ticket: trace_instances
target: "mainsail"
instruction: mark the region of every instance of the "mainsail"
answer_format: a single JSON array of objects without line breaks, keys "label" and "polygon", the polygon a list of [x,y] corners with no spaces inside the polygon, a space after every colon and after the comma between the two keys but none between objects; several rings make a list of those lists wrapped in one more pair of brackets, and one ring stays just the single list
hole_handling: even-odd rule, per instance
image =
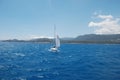
[{"label": "mainsail", "polygon": [[60,47],[60,40],[58,35],[57,34],[55,40],[56,48]]}]

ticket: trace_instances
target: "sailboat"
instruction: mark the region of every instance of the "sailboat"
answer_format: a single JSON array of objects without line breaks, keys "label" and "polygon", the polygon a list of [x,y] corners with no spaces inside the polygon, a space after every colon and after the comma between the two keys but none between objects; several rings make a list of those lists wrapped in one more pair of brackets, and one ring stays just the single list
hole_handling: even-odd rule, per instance
[{"label": "sailboat", "polygon": [[54,44],[53,45],[50,49],[50,51],[55,52],[59,52],[60,43],[60,39],[58,35],[56,33],[56,27],[54,25]]}]

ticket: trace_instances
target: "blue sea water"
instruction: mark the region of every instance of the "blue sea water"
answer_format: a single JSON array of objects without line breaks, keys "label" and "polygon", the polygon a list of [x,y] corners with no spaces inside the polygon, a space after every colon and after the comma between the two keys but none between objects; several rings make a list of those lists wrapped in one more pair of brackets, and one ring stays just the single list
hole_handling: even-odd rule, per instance
[{"label": "blue sea water", "polygon": [[61,52],[55,53],[49,52],[48,49],[50,48],[51,44],[44,43],[35,43],[15,42],[0,42],[0,80],[120,80],[120,45],[118,44],[61,44],[60,51]]}]

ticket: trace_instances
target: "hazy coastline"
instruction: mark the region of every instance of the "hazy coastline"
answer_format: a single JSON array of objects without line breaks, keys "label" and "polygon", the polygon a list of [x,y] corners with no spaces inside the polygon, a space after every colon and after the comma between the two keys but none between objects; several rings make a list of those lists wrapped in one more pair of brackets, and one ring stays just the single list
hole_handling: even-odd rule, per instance
[{"label": "hazy coastline", "polygon": [[[92,34],[88,34],[86,35],[81,35],[74,38],[60,38],[61,43],[91,43],[106,44],[120,44],[120,34],[116,34],[106,35],[100,35]],[[53,41],[53,39],[47,38],[35,38],[37,39],[23,40],[14,39],[4,40],[0,40],[3,42],[29,42],[44,43],[52,43]]]}]

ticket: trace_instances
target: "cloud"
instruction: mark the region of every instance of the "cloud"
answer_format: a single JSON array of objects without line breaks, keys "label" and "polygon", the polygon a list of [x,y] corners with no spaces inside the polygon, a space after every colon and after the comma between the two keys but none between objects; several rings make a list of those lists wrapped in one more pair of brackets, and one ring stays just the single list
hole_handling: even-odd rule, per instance
[{"label": "cloud", "polygon": [[98,15],[98,18],[105,19],[113,19],[113,16],[111,15]]},{"label": "cloud", "polygon": [[95,33],[98,34],[120,34],[120,23],[119,25],[120,21],[120,18],[115,18],[111,15],[97,15],[96,18],[101,20],[98,22],[92,22],[94,21],[89,22],[88,26],[91,27],[95,27]]},{"label": "cloud", "polygon": [[29,37],[32,39],[43,38],[47,38],[52,39],[53,37],[44,36],[32,35]]}]

